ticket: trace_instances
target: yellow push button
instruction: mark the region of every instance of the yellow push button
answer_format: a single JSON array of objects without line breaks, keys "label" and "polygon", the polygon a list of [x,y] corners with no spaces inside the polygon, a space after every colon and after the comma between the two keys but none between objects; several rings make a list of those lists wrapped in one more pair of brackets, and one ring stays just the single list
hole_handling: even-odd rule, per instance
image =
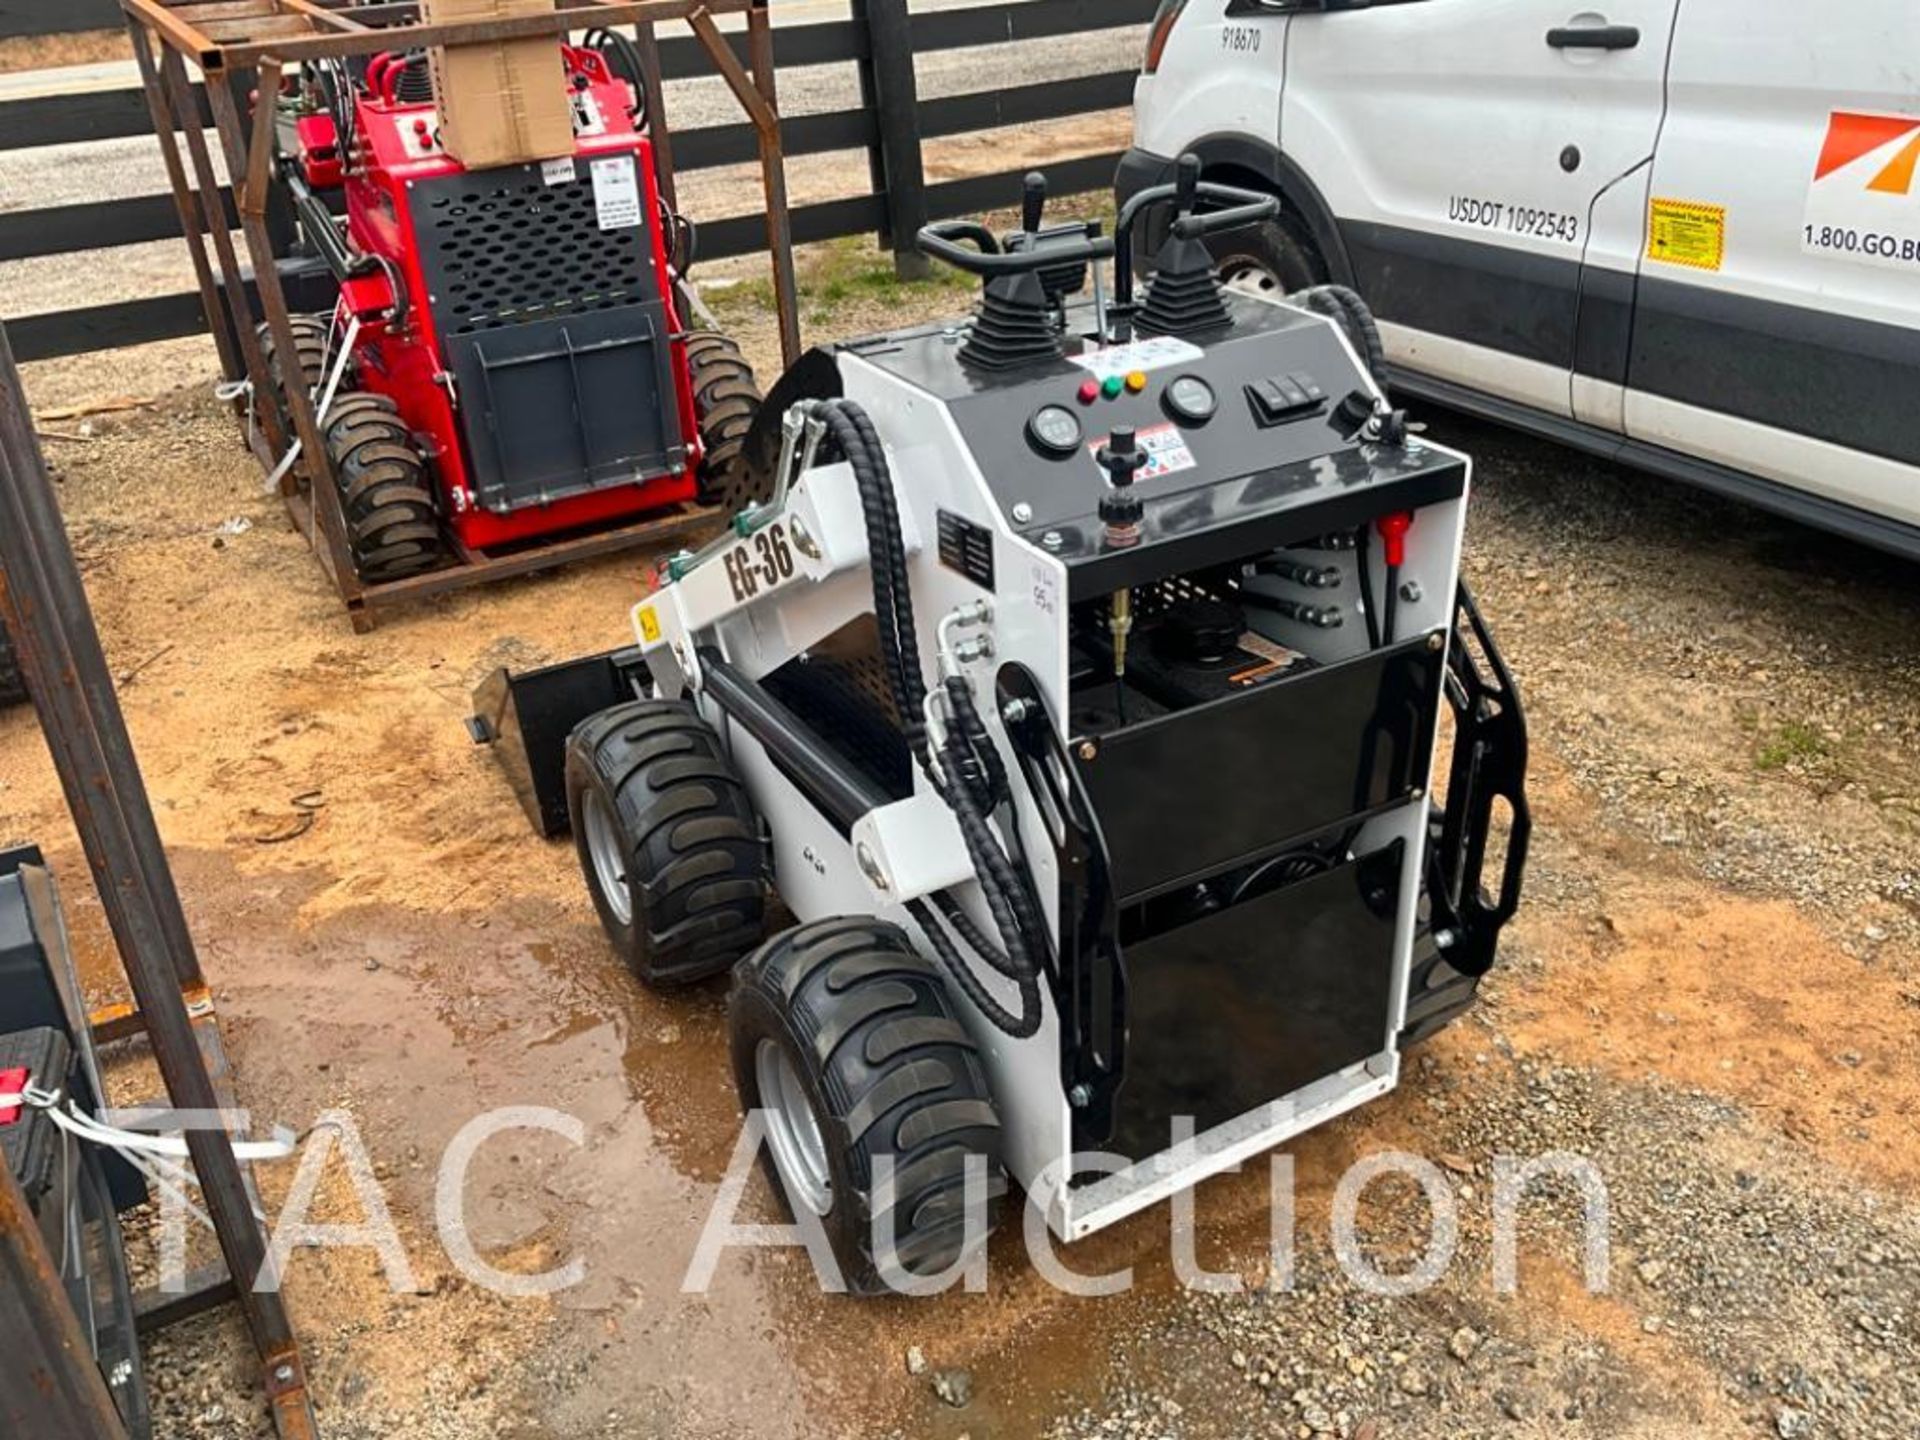
[{"label": "yellow push button", "polygon": [[1135,371],[1128,374],[1125,378],[1126,387],[1129,392],[1137,394],[1143,392],[1148,386],[1148,377],[1146,373],[1141,371]]}]

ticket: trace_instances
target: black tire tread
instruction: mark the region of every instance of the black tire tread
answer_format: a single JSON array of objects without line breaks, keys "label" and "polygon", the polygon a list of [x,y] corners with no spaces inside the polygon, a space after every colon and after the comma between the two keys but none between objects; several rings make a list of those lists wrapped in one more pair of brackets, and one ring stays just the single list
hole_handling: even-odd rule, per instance
[{"label": "black tire tread", "polygon": [[9,634],[0,625],[0,707],[8,707],[25,701],[28,697],[23,674]]},{"label": "black tire tread", "polygon": [[358,575],[369,584],[390,581],[436,568],[446,557],[425,460],[390,399],[367,392],[349,392],[336,397],[323,430],[348,527],[348,543]]},{"label": "black tire tread", "polygon": [[[756,1017],[778,1016],[797,1064],[812,1064],[811,1077],[829,1112],[818,1117],[854,1193],[848,1205],[837,1192],[826,1221],[849,1288],[866,1295],[887,1289],[871,1251],[873,1215],[892,1211],[900,1263],[913,1274],[942,1272],[957,1260],[965,1237],[964,1184],[969,1156],[986,1156],[990,1231],[1008,1188],[1002,1157],[1002,1130],[977,1050],[955,1016],[943,977],[899,927],[867,916],[803,923],[772,939],[736,967],[730,1014],[736,1077],[748,1106],[759,1104],[755,1071]],[[876,1160],[883,1154],[895,1158],[890,1193],[876,1194]]]},{"label": "black tire tread", "polygon": [[687,337],[685,351],[705,455],[699,477],[701,499],[733,512],[767,499],[771,477],[755,477],[743,460],[748,435],[763,399],[752,368],[734,340],[715,331],[699,331]]},{"label": "black tire tread", "polygon": [[691,704],[679,701],[643,700],[618,706],[589,718],[575,730],[568,744],[568,791],[583,868],[593,885],[580,798],[585,786],[597,780],[626,833],[634,919],[630,932],[621,932],[603,907],[602,914],[625,959],[645,983],[661,986],[690,984],[724,972],[761,939],[766,899],[764,848],[751,802],[714,734]]},{"label": "black tire tread", "polygon": [[[296,314],[289,317],[294,343],[298,377],[304,389],[311,394],[324,378],[324,365],[331,334],[331,316],[323,314]],[[257,327],[264,358],[273,383],[282,393],[281,404],[290,379],[285,359],[278,351],[271,328],[264,320]]]}]

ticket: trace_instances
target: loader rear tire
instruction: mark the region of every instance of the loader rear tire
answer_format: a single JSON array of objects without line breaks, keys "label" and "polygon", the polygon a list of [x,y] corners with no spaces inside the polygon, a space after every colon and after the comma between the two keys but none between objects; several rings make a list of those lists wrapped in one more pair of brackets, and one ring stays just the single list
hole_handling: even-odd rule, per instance
[{"label": "loader rear tire", "polygon": [[11,640],[4,627],[0,625],[0,708],[8,707],[25,701],[28,697],[22,673]]},{"label": "loader rear tire", "polygon": [[348,534],[348,545],[357,573],[367,584],[391,581],[433,569],[446,557],[424,456],[389,398],[365,392],[338,394],[324,423],[324,434],[337,483]]},{"label": "loader rear tire", "polygon": [[[766,1127],[765,1159],[776,1188],[797,1218],[803,1210],[820,1219],[849,1290],[869,1296],[899,1289],[888,1277],[929,1277],[946,1272],[987,1240],[1007,1191],[1000,1124],[977,1049],[955,1016],[943,975],[898,926],[866,916],[809,922],[778,935],[737,966],[729,1004],[730,1050],[744,1111],[761,1113]],[[968,1169],[985,1176],[985,1210],[970,1231],[965,1210]],[[893,1263],[885,1266],[875,1256],[875,1218],[892,1227]],[[878,1161],[891,1157],[891,1184],[881,1186]]]},{"label": "loader rear tire", "polygon": [[[296,348],[292,365],[277,351],[270,326],[263,320],[256,328],[274,391],[268,402],[275,406],[290,445],[295,436],[287,394],[290,385],[296,383],[311,397],[323,381],[331,338],[331,315],[302,315],[289,316]],[[351,367],[342,382],[343,386],[352,384]]]},{"label": "loader rear tire", "polygon": [[736,342],[719,332],[701,331],[687,337],[686,352],[705,457],[698,476],[702,502],[721,506],[730,515],[769,498],[764,476],[757,485],[743,459],[748,434],[763,400],[752,370]]},{"label": "loader rear tire", "polygon": [[714,731],[690,703],[657,699],[630,702],[593,715],[574,730],[567,744],[566,793],[579,859],[603,925],[625,961],[644,984],[660,987],[690,984],[722,973],[762,939],[766,898],[766,861],[757,816]]}]

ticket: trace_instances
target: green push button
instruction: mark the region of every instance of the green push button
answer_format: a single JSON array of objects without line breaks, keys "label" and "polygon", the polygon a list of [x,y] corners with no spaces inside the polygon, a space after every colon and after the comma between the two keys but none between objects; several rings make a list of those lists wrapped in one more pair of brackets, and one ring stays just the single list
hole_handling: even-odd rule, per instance
[{"label": "green push button", "polygon": [[1125,386],[1124,376],[1114,375],[1105,379],[1102,386],[1102,394],[1109,400],[1116,399],[1123,393]]}]

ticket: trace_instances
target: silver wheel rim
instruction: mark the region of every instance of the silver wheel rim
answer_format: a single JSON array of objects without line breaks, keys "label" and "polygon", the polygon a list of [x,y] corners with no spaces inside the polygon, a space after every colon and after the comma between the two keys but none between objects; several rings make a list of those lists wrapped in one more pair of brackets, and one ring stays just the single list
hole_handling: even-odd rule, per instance
[{"label": "silver wheel rim", "polygon": [[628,876],[628,863],[622,835],[609,806],[597,790],[589,788],[585,793],[585,827],[587,846],[597,887],[616,919],[623,926],[631,924],[633,908]]},{"label": "silver wheel rim", "polygon": [[791,1202],[820,1216],[826,1215],[831,1203],[831,1184],[823,1133],[798,1073],[784,1049],[772,1039],[762,1039],[756,1051],[755,1063],[760,1102],[765,1112],[769,1144],[776,1167]]},{"label": "silver wheel rim", "polygon": [[1277,273],[1267,266],[1257,261],[1242,257],[1231,260],[1222,267],[1220,277],[1223,287],[1232,292],[1256,295],[1274,299],[1282,298],[1287,292]]}]

